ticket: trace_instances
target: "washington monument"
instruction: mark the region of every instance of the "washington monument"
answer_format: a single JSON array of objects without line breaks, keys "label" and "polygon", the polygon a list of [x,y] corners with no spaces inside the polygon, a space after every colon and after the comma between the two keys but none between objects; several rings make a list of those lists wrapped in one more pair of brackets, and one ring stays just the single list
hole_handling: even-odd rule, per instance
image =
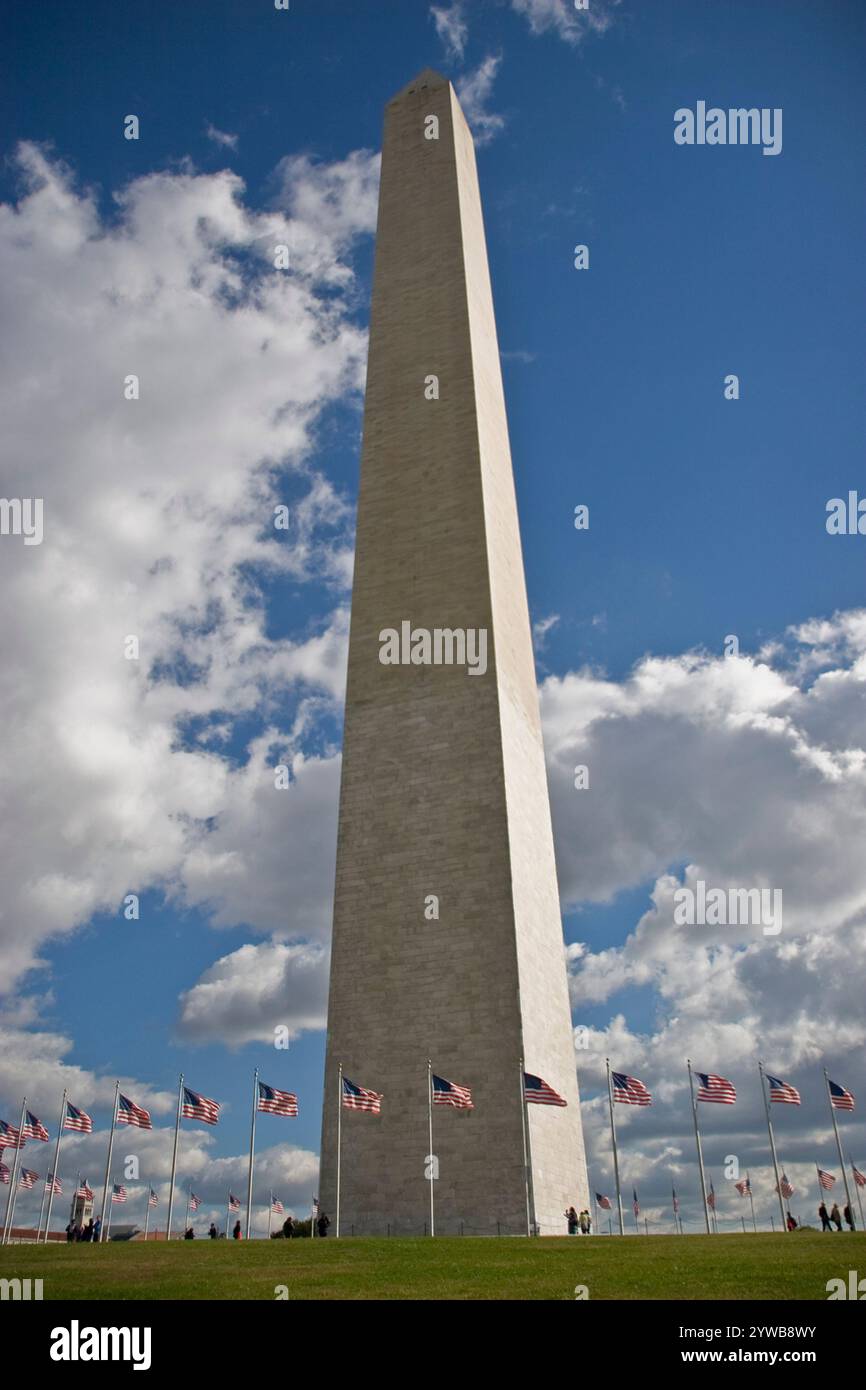
[{"label": "washington monument", "polygon": [[[566,1207],[589,1205],[573,1041],[535,672],[495,322],[472,137],[450,81],[426,69],[388,104],[385,120],[361,470],[340,805],[319,1204],[335,1221],[340,1117],[340,1230],[344,1235],[429,1233],[431,1188],[437,1234],[563,1234]],[[471,1092],[472,1109],[428,1104],[428,1060],[435,1075]],[[348,1081],[382,1095],[380,1114],[340,1108],[339,1070]],[[567,1105],[524,1105],[521,1069],[545,1081]]]}]

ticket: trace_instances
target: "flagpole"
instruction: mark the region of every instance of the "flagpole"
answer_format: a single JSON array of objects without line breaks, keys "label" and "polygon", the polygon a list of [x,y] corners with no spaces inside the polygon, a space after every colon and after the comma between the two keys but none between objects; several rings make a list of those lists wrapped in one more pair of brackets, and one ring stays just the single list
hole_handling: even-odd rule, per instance
[{"label": "flagpole", "polygon": [[[109,1205],[108,1218],[108,1230],[105,1237],[106,1241],[108,1238],[108,1233],[110,1233],[110,1229],[112,1216],[113,1212],[113,1203]],[[101,1226],[100,1235],[102,1240],[102,1232],[105,1226]]]},{"label": "flagpole", "polygon": [[519,1060],[520,1071],[521,1109],[525,1185],[526,1203],[527,1237],[531,1236],[535,1228],[534,1189],[532,1178],[531,1145],[526,1100],[524,1060],[521,1056]]},{"label": "flagpole", "polygon": [[433,1101],[432,1078],[432,1060],[428,1058],[428,1126],[430,1185],[430,1234],[432,1238],[435,1234],[434,1193],[434,1177],[435,1159],[433,1151]]},{"label": "flagpole", "polygon": [[620,1235],[624,1236],[624,1224],[618,1161],[618,1156],[611,1081],[611,1076],[609,1058],[606,1059],[609,1107],[615,1177],[618,1207]]},{"label": "flagpole", "polygon": [[108,1190],[115,1132],[119,1092],[119,1080],[116,1080],[112,1120],[106,1164],[102,1209],[101,1214],[100,1243],[106,1239],[105,1227],[106,1221],[106,1207],[108,1203]]},{"label": "flagpole", "polygon": [[700,1176],[701,1187],[705,1216],[705,1221],[707,1234],[712,1234],[710,1223],[702,1150],[697,1115],[697,1105],[694,1094],[693,1077],[690,1060],[687,1059],[690,1092]]},{"label": "flagpole", "polygon": [[188,1188],[188,1190],[185,1219],[184,1222],[184,1239],[189,1225],[189,1214],[191,1191],[191,1181]]},{"label": "flagpole", "polygon": [[828,1099],[841,1170],[844,1184],[849,1215],[853,1225],[853,1212],[847,1173],[843,1157],[835,1111],[832,1101],[827,1070],[824,1067],[824,1074]]},{"label": "flagpole", "polygon": [[150,1203],[150,1187],[148,1187],[148,1191],[146,1199],[146,1216],[144,1234],[144,1241],[147,1241],[149,1223]]},{"label": "flagpole", "polygon": [[753,1193],[751,1188],[750,1175],[747,1169],[747,1179],[753,1224],[754,1232],[757,1233],[757,1229],[754,1206]]},{"label": "flagpole", "polygon": [[268,1220],[268,1238],[270,1240],[272,1215],[273,1199],[273,1195],[272,1191],[269,1191]]},{"label": "flagpole", "polygon": [[250,1239],[250,1228],[253,1224],[253,1166],[256,1161],[256,1107],[259,1100],[259,1067],[253,1073],[253,1117],[250,1121],[250,1169],[246,1181],[246,1232],[245,1241]]},{"label": "flagpole", "polygon": [[46,1181],[43,1186],[43,1190],[37,1227],[36,1230],[36,1242],[38,1245],[40,1236],[44,1211],[46,1193],[48,1181],[48,1176],[46,1176]]},{"label": "flagpole", "polygon": [[17,1186],[17,1177],[20,1165],[20,1157],[24,1144],[22,1136],[26,1113],[26,1095],[22,1102],[21,1112],[18,1129],[18,1145],[15,1149],[15,1155],[13,1163],[13,1170],[10,1176],[10,1191],[8,1196],[2,1244],[8,1243],[11,1238],[12,1222],[14,1218],[14,1211]]},{"label": "flagpole", "polygon": [[335,1234],[338,1239],[340,1235],[341,1180],[342,1113],[343,1065],[340,1060],[338,1078],[338,1105],[337,1128],[337,1158],[336,1181],[336,1219]]},{"label": "flagpole", "polygon": [[176,1116],[176,1123],[170,1182],[170,1190],[167,1217],[166,1240],[171,1241],[171,1224],[173,1212],[174,1193],[178,1150],[179,1132],[181,1116],[183,1089],[183,1074],[181,1074],[179,1080],[178,1096]]},{"label": "flagpole", "polygon": [[825,1199],[826,1195],[821,1183],[820,1174],[820,1168],[816,1160],[815,1164],[816,1168],[816,1177],[819,1193],[819,1204],[825,1204]]},{"label": "flagpole", "polygon": [[58,1181],[58,1166],[60,1147],[66,1113],[67,1090],[64,1089],[62,1098],[58,1132],[55,1149],[52,1185],[49,1198],[45,1229],[44,1243],[47,1243],[54,1195],[54,1182]]},{"label": "flagpole", "polygon": [[227,1202],[226,1238],[229,1239],[229,1229],[231,1208],[230,1201],[231,1193],[229,1188]]},{"label": "flagpole", "polygon": [[[860,1189],[855,1176],[855,1190],[857,1197],[859,1210],[861,1217],[861,1229],[866,1229],[866,1223],[864,1223],[862,1201],[860,1194]],[[852,1171],[852,1177],[854,1165],[849,1156],[849,1162],[851,1163]]]},{"label": "flagpole", "polygon": [[759,1059],[758,1065],[768,1127],[768,1131],[776,1181],[776,1187],[779,1200],[782,1229],[787,1233],[788,1229],[780,1178],[777,1154],[771,1119],[768,1095],[765,1083],[765,1076],[762,1063]]}]

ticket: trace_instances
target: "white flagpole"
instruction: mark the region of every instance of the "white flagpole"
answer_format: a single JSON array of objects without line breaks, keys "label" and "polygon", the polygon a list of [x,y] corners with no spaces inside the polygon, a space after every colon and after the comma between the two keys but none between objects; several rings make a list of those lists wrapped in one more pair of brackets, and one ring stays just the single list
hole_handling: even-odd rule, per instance
[{"label": "white flagpole", "polygon": [[843,1156],[836,1117],[835,1109],[832,1104],[832,1098],[829,1086],[829,1077],[825,1067],[824,1074],[827,1090],[827,1094],[840,1165],[842,1172],[848,1210],[853,1226],[853,1211],[846,1167]]},{"label": "white flagpole", "polygon": [[188,1190],[184,1228],[184,1239],[189,1225],[189,1215],[191,1191],[191,1182],[188,1189]]},{"label": "white flagpole", "polygon": [[149,1223],[150,1205],[150,1187],[148,1187],[146,1202],[146,1216],[144,1234],[144,1241],[147,1241]]},{"label": "white flagpole", "polygon": [[228,1239],[230,1235],[229,1228],[230,1224],[231,1208],[230,1199],[231,1193],[229,1189],[227,1200],[227,1209],[226,1232],[226,1238]]},{"label": "white flagpole", "polygon": [[43,1185],[42,1199],[40,1205],[40,1210],[36,1232],[36,1243],[39,1243],[42,1225],[48,1181],[48,1177],[46,1177],[46,1181]]},{"label": "white flagpole", "polygon": [[606,1059],[609,1107],[615,1178],[618,1208],[620,1235],[624,1235],[624,1224],[620,1182],[616,1133],[614,1114],[610,1066],[609,1059]]},{"label": "white flagpole", "polygon": [[258,1070],[256,1067],[254,1074],[250,1143],[246,1225],[245,1239],[249,1240],[251,1228],[254,1170],[255,1136],[258,1093]]},{"label": "white flagpole", "polygon": [[428,1058],[428,1121],[429,1155],[428,1161],[430,1170],[430,1233],[431,1237],[435,1235],[434,1197],[434,1178],[435,1158],[433,1150],[433,1094],[432,1071],[432,1060]]},{"label": "white flagpole", "polygon": [[[111,1221],[113,1212],[113,1203],[109,1203],[107,1232],[105,1237],[106,1241],[110,1232]],[[100,1235],[102,1239],[102,1232],[105,1226],[101,1226]]]},{"label": "white flagpole", "polygon": [[340,1235],[341,1180],[341,1152],[342,1118],[343,1064],[341,1060],[339,1064],[338,1085],[337,1147],[336,1196],[336,1215],[335,1234],[338,1239]]},{"label": "white flagpole", "polygon": [[687,1060],[690,1092],[700,1176],[702,1196],[704,1208],[707,1234],[712,1234],[710,1222],[701,1143],[697,1115],[697,1105],[694,1094],[693,1077],[689,1058]]},{"label": "white flagpole", "polygon": [[176,1116],[176,1124],[170,1181],[170,1188],[167,1217],[166,1240],[171,1241],[171,1229],[178,1150],[179,1130],[181,1118],[183,1087],[183,1073],[179,1079],[178,1098]]},{"label": "white flagpole", "polygon": [[779,1171],[778,1161],[773,1131],[767,1090],[765,1084],[765,1076],[762,1063],[759,1059],[758,1064],[762,1094],[765,1107],[771,1151],[776,1181],[776,1188],[779,1201],[782,1229],[787,1233],[788,1229]]},{"label": "white flagpole", "polygon": [[[861,1229],[866,1229],[866,1225],[864,1225],[863,1211],[862,1202],[860,1194],[860,1189],[855,1177],[855,1192],[856,1192],[861,1219]],[[851,1163],[852,1171],[852,1177],[854,1165],[849,1156],[849,1162]]]},{"label": "white flagpole", "polygon": [[[59,1181],[58,1167],[60,1147],[66,1115],[67,1092],[64,1088],[62,1099],[58,1131],[55,1149],[53,1175],[53,1181]],[[44,1243],[47,1243],[50,1224],[54,1193],[53,1182],[49,1195],[48,1208],[46,1218]]]},{"label": "white flagpole", "polygon": [[271,1190],[269,1193],[268,1216],[268,1239],[270,1239],[271,1229],[271,1225],[273,1202],[273,1194]]},{"label": "white flagpole", "polygon": [[534,1190],[532,1180],[531,1152],[527,1108],[526,1104],[524,1058],[519,1058],[521,1110],[525,1185],[527,1232],[528,1237],[532,1236],[535,1226],[534,1199]]},{"label": "white flagpole", "polygon": [[[108,1202],[108,1192],[118,1105],[119,1089],[119,1079],[116,1083],[111,1126],[105,1173],[100,1232],[100,1243],[106,1239],[105,1227],[106,1223],[106,1209]],[[108,1216],[110,1225],[110,1210]]]},{"label": "white flagpole", "polygon": [[750,1174],[747,1169],[747,1179],[753,1224],[754,1232],[757,1233],[757,1229],[754,1206],[753,1194],[750,1179]]},{"label": "white flagpole", "polygon": [[18,1141],[19,1147],[16,1147],[12,1173],[10,1175],[10,1191],[8,1196],[3,1236],[3,1244],[7,1243],[11,1238],[11,1234],[17,1188],[17,1178],[20,1166],[20,1158],[23,1146],[22,1131],[24,1126],[26,1113],[26,1097],[23,1098],[18,1129]]}]

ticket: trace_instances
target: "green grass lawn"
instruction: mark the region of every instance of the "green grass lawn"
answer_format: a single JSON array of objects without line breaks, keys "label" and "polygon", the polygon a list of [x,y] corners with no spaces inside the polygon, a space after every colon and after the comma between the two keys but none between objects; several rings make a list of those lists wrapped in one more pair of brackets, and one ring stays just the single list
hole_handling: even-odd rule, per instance
[{"label": "green grass lawn", "polygon": [[866,1245],[862,1234],[825,1234],[803,1230],[790,1236],[765,1234],[672,1237],[508,1238],[364,1239],[229,1242],[115,1243],[100,1247],[86,1245],[12,1246],[0,1250],[0,1277],[42,1278],[45,1300],[275,1299],[277,1285],[286,1285],[290,1299],[460,1299],[573,1300],[576,1285],[586,1285],[590,1299],[760,1299],[826,1300],[826,1281],[859,1267],[866,1277]]}]

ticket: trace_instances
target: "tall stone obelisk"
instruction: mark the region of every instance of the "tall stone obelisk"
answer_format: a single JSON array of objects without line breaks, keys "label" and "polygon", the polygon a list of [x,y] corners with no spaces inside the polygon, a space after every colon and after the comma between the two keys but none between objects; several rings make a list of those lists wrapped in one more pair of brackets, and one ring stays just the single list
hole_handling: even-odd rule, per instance
[{"label": "tall stone obelisk", "polygon": [[[380,1115],[342,1109],[341,1233],[422,1234],[429,1219],[427,1069],[472,1091],[473,1109],[433,1108],[433,1148],[439,1175],[434,1184],[436,1234],[520,1234],[528,1230],[520,1059],[565,1099],[568,1107],[527,1106],[535,1221],[543,1233],[564,1232],[564,1208],[588,1205],[585,1160],[535,673],[493,306],[472,137],[450,82],[427,69],[392,100],[386,112],[368,365],[346,703],[319,1201],[333,1222],[336,1208],[339,1066],[353,1083],[384,1094]],[[480,653],[480,629],[487,635],[486,664],[460,660],[459,633],[469,633],[469,652]],[[408,664],[385,664],[387,629],[399,634]],[[435,631],[447,636],[434,665]]]}]

